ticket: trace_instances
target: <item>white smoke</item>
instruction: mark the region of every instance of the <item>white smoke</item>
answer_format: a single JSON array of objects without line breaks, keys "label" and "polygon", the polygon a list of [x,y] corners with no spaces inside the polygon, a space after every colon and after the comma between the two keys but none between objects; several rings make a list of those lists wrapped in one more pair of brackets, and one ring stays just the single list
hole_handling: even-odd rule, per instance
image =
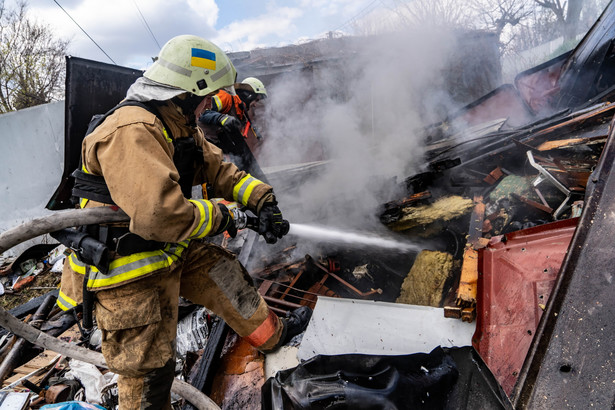
[{"label": "white smoke", "polygon": [[350,57],[346,49],[340,61],[330,61],[314,66],[313,70],[296,71],[278,78],[268,86],[269,97],[266,102],[264,114],[266,125],[265,142],[259,157],[262,166],[300,163],[317,158],[322,151],[328,162],[324,172],[314,174],[293,185],[292,189],[275,189],[284,215],[292,222],[311,222],[338,227],[343,226],[356,229],[372,229],[380,225],[377,216],[378,206],[399,196],[400,183],[420,168],[424,147],[421,128],[441,118],[442,107],[450,108],[450,96],[446,93],[442,72],[455,48],[455,36],[440,29],[408,31],[379,37],[354,39],[357,52]]}]

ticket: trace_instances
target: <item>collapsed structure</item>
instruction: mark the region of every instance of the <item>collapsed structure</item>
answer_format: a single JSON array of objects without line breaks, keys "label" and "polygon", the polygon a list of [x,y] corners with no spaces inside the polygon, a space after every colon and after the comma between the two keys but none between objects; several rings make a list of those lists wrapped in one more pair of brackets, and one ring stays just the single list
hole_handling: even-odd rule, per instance
[{"label": "collapsed structure", "polygon": [[[615,153],[612,132],[615,86],[611,44],[615,34],[615,5],[611,4],[575,50],[518,75],[513,84],[501,86],[446,119],[423,130],[427,149],[421,172],[402,180],[399,198],[380,204],[379,220],[400,239],[426,245],[414,252],[330,245],[309,254],[301,254],[300,238],[285,238],[274,253],[255,258],[258,245],[248,234],[221,244],[235,250],[259,286],[259,291],[279,315],[304,304],[315,308],[314,318],[298,347],[289,350],[281,366],[274,356],[265,358],[229,332],[225,323],[185,300],[178,335],[181,363],[180,376],[227,408],[305,408],[338,401],[357,408],[358,403],[412,403],[433,408],[527,408],[571,405],[609,407],[615,398],[609,343],[612,337],[610,318],[615,306],[608,264],[613,226],[613,183],[610,172]],[[66,177],[49,204],[50,209],[68,208],[70,171],[90,116],[112,105],[140,72],[78,59],[68,59]],[[20,318],[37,310],[46,330],[57,337],[75,324],[74,317],[50,316],[47,309],[53,294],[12,312]],[[5,333],[3,377],[34,355],[30,352],[13,357],[9,333]],[[24,385],[34,391],[45,387],[59,358],[54,359]],[[26,274],[23,262],[47,258],[50,246],[22,257],[4,272]],[[318,165],[313,164],[283,171],[289,181]],[[70,383],[63,378],[62,395],[41,395],[50,402],[65,399]],[[98,98],[92,101],[90,88],[101,82],[114,85],[96,93]],[[106,388],[100,402],[113,406],[112,388]],[[10,385],[23,377],[15,375],[4,383]]]}]

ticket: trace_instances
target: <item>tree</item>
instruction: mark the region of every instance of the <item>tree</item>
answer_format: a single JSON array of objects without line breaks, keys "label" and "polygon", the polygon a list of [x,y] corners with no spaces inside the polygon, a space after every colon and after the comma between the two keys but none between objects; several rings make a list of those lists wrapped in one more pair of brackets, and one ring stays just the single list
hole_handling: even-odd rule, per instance
[{"label": "tree", "polygon": [[49,27],[38,23],[27,17],[27,4],[25,0],[20,0],[13,10],[6,9],[4,0],[0,0],[0,112],[7,112],[50,102],[62,98],[65,72],[65,56],[68,45],[68,41],[56,39]]},{"label": "tree", "polygon": [[417,25],[430,26],[444,26],[454,28],[465,27],[469,26],[471,17],[466,8],[456,0],[393,0],[394,7],[392,9],[398,16],[405,27]]},{"label": "tree", "polygon": [[562,33],[565,41],[572,39],[578,34],[578,29],[581,13],[583,6],[583,0],[570,0],[566,1],[558,0],[535,0],[536,3],[541,6],[552,11],[556,17],[562,28]]},{"label": "tree", "polygon": [[507,26],[514,27],[524,22],[528,17],[532,16],[534,12],[533,5],[530,0],[500,0],[494,1],[474,0],[472,4],[478,20],[482,22],[482,26],[495,32],[498,38],[502,41],[502,33]]}]

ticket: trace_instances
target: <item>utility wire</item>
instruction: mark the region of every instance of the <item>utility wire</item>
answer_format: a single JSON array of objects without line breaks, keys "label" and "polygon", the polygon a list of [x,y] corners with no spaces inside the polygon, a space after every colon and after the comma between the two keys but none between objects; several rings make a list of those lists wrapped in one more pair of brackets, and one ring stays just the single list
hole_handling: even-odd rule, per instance
[{"label": "utility wire", "polygon": [[104,51],[88,33],[80,26],[64,8],[59,4],[57,0],[53,0],[66,14],[81,30],[109,59],[113,62],[113,64],[117,65],[117,63]]},{"label": "utility wire", "polygon": [[142,13],[135,0],[133,0],[133,2],[139,13],[146,27],[157,45],[160,50],[161,47],[159,43],[153,33],[145,18]]},{"label": "utility wire", "polygon": [[375,8],[368,10],[371,7],[376,3],[380,1],[381,0],[372,0],[367,6],[362,9],[354,16],[349,19],[341,25],[334,30],[332,31],[334,32],[339,30],[357,20],[358,18],[363,17],[368,14],[372,12]]}]

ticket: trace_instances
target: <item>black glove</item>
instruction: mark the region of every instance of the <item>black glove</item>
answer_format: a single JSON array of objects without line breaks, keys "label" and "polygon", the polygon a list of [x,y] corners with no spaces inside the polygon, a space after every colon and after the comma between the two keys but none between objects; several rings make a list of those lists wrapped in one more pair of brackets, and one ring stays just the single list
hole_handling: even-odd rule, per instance
[{"label": "black glove", "polygon": [[221,126],[226,130],[230,132],[241,132],[242,123],[236,118],[232,116],[228,115],[222,115],[220,119],[219,124]]},{"label": "black glove", "polygon": [[259,224],[258,229],[258,233],[264,237],[267,243],[271,244],[276,243],[278,238],[281,238],[289,232],[289,222],[283,219],[282,214],[275,201],[275,200],[263,204],[258,215]]},{"label": "black glove", "polygon": [[218,206],[223,218],[218,229],[214,234],[215,235],[221,234],[226,230],[232,238],[235,238],[237,234],[237,228],[235,222],[231,213],[225,205],[218,203]]}]

